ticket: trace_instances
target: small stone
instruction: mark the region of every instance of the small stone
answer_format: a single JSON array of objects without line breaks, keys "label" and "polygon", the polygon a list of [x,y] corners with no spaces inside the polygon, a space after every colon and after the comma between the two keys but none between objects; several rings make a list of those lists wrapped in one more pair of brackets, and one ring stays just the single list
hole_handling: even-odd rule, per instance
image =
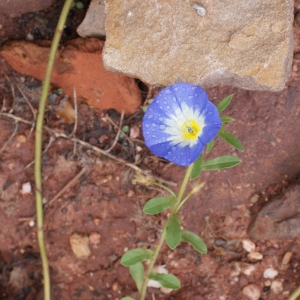
[{"label": "small stone", "polygon": [[115,293],[117,291],[118,287],[118,283],[116,282],[115,281],[112,285],[112,289]]},{"label": "small stone", "polygon": [[282,282],[283,281],[278,280],[274,280],[276,281],[273,281],[271,285],[271,290],[274,292],[272,293],[279,294],[283,291]]},{"label": "small stone", "polygon": [[174,289],[166,288],[162,286],[160,289],[162,293],[167,294],[171,293],[173,290]]},{"label": "small stone", "polygon": [[274,270],[271,266],[270,268],[266,269],[263,274],[263,277],[267,279],[267,278],[271,279],[275,278],[278,274],[278,271]]},{"label": "small stone", "polygon": [[282,264],[285,265],[289,264],[290,260],[292,256],[292,252],[286,252],[282,260]]},{"label": "small stone", "polygon": [[270,287],[272,282],[268,279],[268,280],[265,281],[264,284],[266,287]]},{"label": "small stone", "polygon": [[99,225],[101,220],[99,218],[95,218],[94,221],[94,223],[97,227]]},{"label": "small stone", "polygon": [[246,286],[242,289],[242,294],[248,298],[246,299],[253,300],[258,300],[260,297],[260,289],[254,284],[250,284]]},{"label": "small stone", "polygon": [[21,192],[22,195],[31,193],[31,186],[30,182],[27,182],[22,184],[22,188],[20,192]]},{"label": "small stone", "polygon": [[32,219],[29,223],[30,228],[31,227],[34,227],[35,225],[35,221],[33,220]]},{"label": "small stone", "polygon": [[263,256],[261,253],[257,252],[250,252],[247,256],[248,259],[253,262],[260,260],[262,260]]},{"label": "small stone", "polygon": [[134,125],[130,127],[130,135],[129,135],[131,139],[135,139],[139,137],[140,135],[140,128],[136,125]]},{"label": "small stone", "polygon": [[78,258],[82,259],[86,259],[91,253],[89,245],[89,237],[87,236],[88,235],[75,233],[71,235],[70,240],[71,247],[73,252],[76,256]]},{"label": "small stone", "polygon": [[89,236],[89,238],[90,244],[94,245],[98,245],[100,242],[101,235],[95,232],[93,234],[92,232]]},{"label": "small stone", "polygon": [[247,252],[253,252],[255,251],[255,247],[256,247],[254,243],[255,242],[250,241],[252,240],[246,239],[242,241],[243,247]]},{"label": "small stone", "polygon": [[259,195],[255,194],[250,198],[250,202],[254,204],[255,203],[258,201],[259,197]]},{"label": "small stone", "polygon": [[77,30],[77,33],[82,37],[96,37],[101,38],[105,37],[105,8],[104,1],[94,0],[92,0],[89,7],[85,17],[83,21],[79,26]]}]

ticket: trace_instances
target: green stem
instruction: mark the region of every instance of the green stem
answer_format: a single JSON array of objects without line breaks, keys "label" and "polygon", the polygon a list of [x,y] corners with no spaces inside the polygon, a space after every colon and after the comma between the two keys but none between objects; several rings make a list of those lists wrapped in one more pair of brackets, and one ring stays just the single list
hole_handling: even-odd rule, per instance
[{"label": "green stem", "polygon": [[289,300],[296,300],[300,295],[300,286],[298,286],[290,296],[288,299]]},{"label": "green stem", "polygon": [[[159,253],[166,237],[166,226],[168,222],[169,221],[167,221],[162,232],[159,242],[154,252],[154,254],[148,267],[142,287],[140,300],[144,300],[146,295],[147,287],[149,279],[149,275],[150,275],[152,271]],[[171,213],[170,215],[174,214],[177,210],[177,208],[180,204],[180,203],[188,182],[193,168],[193,164],[188,167],[188,168],[185,175],[178,194],[177,197],[177,201],[173,208]]]},{"label": "green stem", "polygon": [[51,300],[50,285],[50,279],[49,268],[45,244],[43,228],[43,212],[42,189],[41,163],[42,149],[42,137],[44,114],[47,97],[56,53],[63,30],[65,22],[73,0],[66,0],[59,19],[52,43],[43,83],[36,124],[35,141],[35,161],[34,172],[36,191],[36,204],[37,226],[37,235],[41,258],[42,262],[44,282],[44,300]]}]

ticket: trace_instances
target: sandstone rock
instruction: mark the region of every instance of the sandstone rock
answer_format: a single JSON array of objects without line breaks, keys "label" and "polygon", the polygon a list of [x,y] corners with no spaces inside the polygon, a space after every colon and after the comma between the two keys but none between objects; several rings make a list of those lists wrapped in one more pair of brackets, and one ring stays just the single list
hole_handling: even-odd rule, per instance
[{"label": "sandstone rock", "polygon": [[244,239],[243,241],[242,239],[242,244],[244,249],[248,252],[254,252],[255,250],[255,243],[248,239]]},{"label": "sandstone rock", "polygon": [[89,238],[87,235],[75,233],[71,235],[70,240],[70,244],[73,252],[76,256],[77,258],[84,259],[88,257],[91,253],[89,245]]},{"label": "sandstone rock", "polygon": [[97,0],[92,0],[89,7],[85,17],[83,21],[80,25],[77,30],[77,33],[82,37],[98,37],[102,38],[105,37],[105,14],[104,10],[105,6],[104,4],[104,0],[101,1]]},{"label": "sandstone rock", "polygon": [[250,252],[247,256],[247,258],[251,261],[255,262],[259,260],[262,260],[263,256],[261,253],[257,252]]},{"label": "sandstone rock", "polygon": [[139,78],[148,83],[166,85],[179,81],[189,82],[207,88],[219,85],[229,85],[252,90],[268,90],[275,91],[283,89],[291,70],[293,47],[293,33],[292,29],[293,15],[293,2],[289,0],[261,0],[247,1],[239,0],[233,1],[229,0],[221,1],[217,0],[201,1],[206,10],[206,16],[200,16],[189,1],[181,1],[171,2],[167,0],[158,1],[123,0],[106,0],[106,31],[107,37],[103,55],[104,63],[107,69],[121,72]]},{"label": "sandstone rock", "polygon": [[[121,112],[123,109],[126,114],[131,114],[137,111],[141,103],[141,94],[134,80],[123,75],[110,72],[104,69],[101,58],[101,55],[104,42],[97,39],[78,39],[70,42],[64,49],[58,51],[55,64],[52,75],[51,83],[60,87],[72,98],[74,86],[75,87],[78,101],[83,101],[96,108],[105,109],[109,109],[113,108]],[[32,43],[23,41],[13,41],[3,46],[0,53],[5,59],[16,71],[33,77],[39,80],[43,80],[49,52],[49,47],[42,47]]]},{"label": "sandstone rock", "polygon": [[296,185],[291,187],[286,190],[284,194],[276,198],[261,209],[256,218],[250,226],[248,232],[252,239],[261,239],[265,240],[276,239],[292,239],[300,235],[300,218],[299,214],[300,208],[300,185]]},{"label": "sandstone rock", "polygon": [[33,12],[45,9],[52,5],[54,2],[54,0],[28,0],[26,1],[22,0],[1,0],[0,3],[0,14],[12,15],[15,16],[23,14],[27,12]]},{"label": "sandstone rock", "polygon": [[260,291],[256,284],[250,284],[242,288],[242,294],[248,298],[246,299],[253,300],[258,300],[260,297]]},{"label": "sandstone rock", "polygon": [[271,290],[274,292],[272,293],[279,294],[283,291],[283,285],[282,281],[278,280],[274,280],[276,281],[273,281],[271,285]]}]

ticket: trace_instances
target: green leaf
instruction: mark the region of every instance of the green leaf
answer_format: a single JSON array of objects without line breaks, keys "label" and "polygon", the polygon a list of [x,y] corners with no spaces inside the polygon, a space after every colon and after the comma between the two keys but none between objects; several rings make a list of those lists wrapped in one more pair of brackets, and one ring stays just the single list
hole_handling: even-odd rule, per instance
[{"label": "green leaf", "polygon": [[164,287],[176,290],[180,288],[180,283],[179,279],[175,276],[171,274],[166,274],[152,273],[149,275],[149,279],[151,279],[157,281]]},{"label": "green leaf", "polygon": [[226,97],[219,103],[217,107],[219,112],[220,113],[226,109],[230,103],[232,99],[233,95],[232,93],[231,95],[230,95]]},{"label": "green leaf", "polygon": [[210,141],[207,145],[206,152],[208,154],[212,149],[214,145],[214,140]]},{"label": "green leaf", "polygon": [[221,116],[221,118],[220,116],[221,120],[223,123],[230,122],[234,121],[234,119],[230,117],[226,116]]},{"label": "green leaf", "polygon": [[84,6],[82,2],[77,2],[76,5],[77,9],[82,9]]},{"label": "green leaf", "polygon": [[181,229],[180,225],[181,221],[179,217],[180,216],[174,215],[172,214],[169,218],[168,222],[166,226],[166,241],[169,247],[172,249],[176,248],[180,241],[181,235]]},{"label": "green leaf", "polygon": [[238,158],[234,156],[222,156],[211,160],[209,160],[203,163],[202,168],[202,170],[221,170],[225,168],[231,168],[235,166],[241,162],[242,161]]},{"label": "green leaf", "polygon": [[143,284],[144,270],[143,264],[140,262],[138,263],[133,265],[129,268],[131,276],[132,276],[135,282],[139,292],[141,292],[142,284]]},{"label": "green leaf", "polygon": [[128,296],[121,298],[121,300],[134,300],[134,299]]},{"label": "green leaf", "polygon": [[193,180],[197,178],[200,174],[201,173],[201,169],[203,161],[203,158],[202,153],[196,160],[194,163],[194,164],[191,175],[190,179]]},{"label": "green leaf", "polygon": [[130,267],[131,266],[138,263],[149,259],[153,256],[154,252],[152,250],[148,249],[143,249],[140,248],[136,249],[130,250],[123,255],[121,260],[121,264],[124,266]]},{"label": "green leaf", "polygon": [[143,209],[143,211],[147,214],[156,214],[161,212],[173,206],[176,202],[176,198],[174,196],[170,196],[168,197],[159,197],[153,198],[146,203]]},{"label": "green leaf", "polygon": [[181,230],[181,241],[191,244],[194,249],[199,252],[205,254],[207,253],[207,248],[205,242],[197,235],[189,231],[185,230]]},{"label": "green leaf", "polygon": [[220,130],[218,134],[220,137],[235,148],[243,152],[244,150],[242,145],[238,139],[230,133],[224,130]]},{"label": "green leaf", "polygon": [[128,133],[129,129],[129,127],[130,126],[127,125],[123,126],[122,130],[123,132]]}]

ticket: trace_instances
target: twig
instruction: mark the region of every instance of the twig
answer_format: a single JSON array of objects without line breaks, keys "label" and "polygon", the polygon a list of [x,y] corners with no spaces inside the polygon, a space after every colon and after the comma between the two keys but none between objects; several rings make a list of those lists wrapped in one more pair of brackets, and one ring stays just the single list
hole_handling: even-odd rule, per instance
[{"label": "twig", "polygon": [[[42,154],[42,156],[48,151],[52,143],[55,139],[51,136],[49,140],[48,144],[44,150]],[[34,164],[35,161],[34,160],[32,161],[26,166],[25,165],[25,169],[29,168],[32,164]]]},{"label": "twig", "polygon": [[79,178],[87,171],[87,167],[86,166],[81,169],[81,170],[75,177],[64,186],[62,190],[55,195],[46,205],[46,206],[50,206],[51,205],[67,190],[72,187]]},{"label": "twig", "polygon": [[[113,125],[118,128],[118,125],[108,116],[104,117]],[[131,146],[133,144],[130,138],[125,134],[124,135],[125,138],[129,143]]]},{"label": "twig", "polygon": [[29,139],[34,129],[36,120],[36,112],[32,105],[31,104],[27,97],[23,91],[18,85],[17,83],[16,85],[17,87],[20,92],[28,105],[30,108],[32,112],[34,119],[34,121],[31,128],[27,138]]},{"label": "twig", "polygon": [[[74,98],[73,96],[74,100],[74,104],[75,116],[75,121],[73,130],[71,134],[71,137],[72,135],[75,139],[75,135],[77,128],[78,120],[78,116],[77,99],[76,90],[74,86],[73,92]],[[75,155],[76,151],[76,142],[74,142],[73,155]]]},{"label": "twig", "polygon": [[0,152],[1,154],[4,150],[14,137],[17,132],[18,128],[18,122],[17,122],[14,130],[11,136],[10,137],[3,146],[0,150]]},{"label": "twig", "polygon": [[[86,167],[86,166],[82,168],[80,172],[65,185],[62,190],[55,195],[49,202],[45,204],[45,206],[49,206],[55,202],[65,191],[72,187],[81,176],[87,171],[88,167]],[[30,221],[36,218],[36,213],[34,216],[30,217],[21,217],[17,219],[21,222],[24,221]]]},{"label": "twig", "polygon": [[105,151],[108,153],[114,148],[116,144],[118,139],[121,132],[122,124],[124,116],[124,110],[122,110],[121,118],[120,119],[120,123],[118,129],[118,131],[113,143],[109,149]]},{"label": "twig", "polygon": [[9,112],[10,113],[12,113],[14,109],[15,97],[15,91],[12,83],[10,79],[4,71],[4,74],[10,85],[10,86],[12,93],[13,99],[13,103],[12,107]]},{"label": "twig", "polygon": [[[44,128],[57,137],[65,138],[66,139],[74,141],[72,142],[77,142],[83,146],[84,146],[93,150],[96,152],[101,154],[117,162],[118,163],[125,165],[146,176],[150,177],[159,182],[166,184],[170,186],[177,186],[176,182],[168,181],[152,174],[148,171],[143,170],[137,166],[126,161],[122,159],[118,158],[111,154],[106,152],[106,151],[92,145],[77,138],[74,138],[65,134],[52,129],[46,126],[44,126]],[[0,116],[5,116],[12,119],[31,125],[33,123],[32,122],[13,115],[12,114],[4,113],[0,113]]]}]

